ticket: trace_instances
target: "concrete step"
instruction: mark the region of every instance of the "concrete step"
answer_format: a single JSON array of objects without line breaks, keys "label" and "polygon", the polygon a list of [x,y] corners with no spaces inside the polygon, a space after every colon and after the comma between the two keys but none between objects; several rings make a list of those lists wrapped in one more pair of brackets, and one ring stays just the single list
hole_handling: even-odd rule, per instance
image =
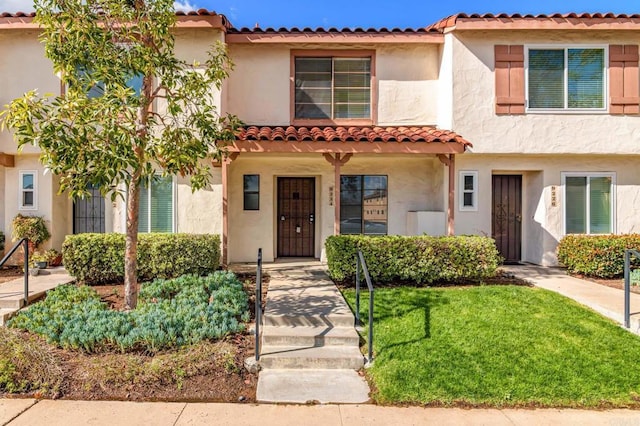
[{"label": "concrete step", "polygon": [[1,309],[0,310],[0,326],[5,326],[8,320],[14,316],[19,311],[18,309],[10,308],[3,308]]},{"label": "concrete step", "polygon": [[292,315],[290,312],[285,314],[265,314],[263,320],[264,326],[277,326],[300,327],[354,327],[354,316],[350,314],[307,315]]},{"label": "concrete step", "polygon": [[353,327],[297,327],[275,326],[266,326],[261,329],[262,333],[263,344],[273,346],[319,347],[324,346],[350,346],[359,347],[359,338],[358,334]]},{"label": "concrete step", "polygon": [[331,403],[352,404],[366,403],[369,399],[369,389],[365,380],[354,370],[335,369],[331,370],[323,369],[303,370],[293,369],[261,370],[257,390],[257,401],[272,403],[296,403],[300,404],[311,403],[327,404]]},{"label": "concrete step", "polygon": [[21,293],[16,295],[10,294],[3,294],[0,298],[0,309],[17,309],[21,308],[24,304],[23,294]]},{"label": "concrete step", "polygon": [[262,368],[267,369],[349,369],[358,370],[364,366],[364,358],[358,347],[340,346],[308,347],[308,348],[289,346],[280,346],[264,345],[261,351],[260,364]]}]

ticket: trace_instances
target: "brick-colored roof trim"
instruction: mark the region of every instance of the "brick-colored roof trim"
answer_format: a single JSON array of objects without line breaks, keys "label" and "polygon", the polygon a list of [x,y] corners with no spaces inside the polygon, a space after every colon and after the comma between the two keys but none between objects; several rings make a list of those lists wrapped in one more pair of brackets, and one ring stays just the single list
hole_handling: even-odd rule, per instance
[{"label": "brick-colored roof trim", "polygon": [[338,33],[341,34],[413,34],[438,33],[439,31],[435,29],[421,28],[365,28],[361,27],[351,28],[340,28],[332,27],[328,28],[320,27],[313,28],[309,27],[300,28],[294,27],[289,28],[285,27],[275,28],[271,27],[263,28],[259,27],[253,28],[244,27],[242,28],[230,28],[228,32],[230,34],[299,34],[303,33],[326,34]]},{"label": "brick-colored roof trim", "polygon": [[444,130],[431,126],[408,127],[402,126],[389,126],[385,127],[371,126],[328,126],[322,127],[272,126],[248,126],[238,130],[237,135],[238,140],[245,141],[271,141],[322,142],[391,142],[414,143],[418,142],[435,143],[455,143],[471,148],[471,143],[455,132]]},{"label": "brick-colored roof trim", "polygon": [[522,29],[531,28],[548,29],[552,27],[564,28],[569,27],[578,29],[582,28],[601,29],[606,26],[617,25],[609,29],[640,29],[640,14],[589,13],[570,13],[540,14],[536,15],[530,14],[471,14],[459,13],[440,20],[424,28],[429,31],[444,31],[451,28],[462,29],[488,29],[511,28],[515,26]]},{"label": "brick-colored roof trim", "polygon": [[[216,27],[227,31],[232,26],[226,16],[215,12],[204,9],[198,9],[200,10],[187,12],[177,11],[176,14],[178,20],[177,27]],[[36,15],[36,12],[17,12],[13,13],[5,12],[0,12],[0,26],[7,26],[11,28],[37,28],[38,26],[32,22]],[[208,25],[199,23],[199,22],[209,21]]]}]

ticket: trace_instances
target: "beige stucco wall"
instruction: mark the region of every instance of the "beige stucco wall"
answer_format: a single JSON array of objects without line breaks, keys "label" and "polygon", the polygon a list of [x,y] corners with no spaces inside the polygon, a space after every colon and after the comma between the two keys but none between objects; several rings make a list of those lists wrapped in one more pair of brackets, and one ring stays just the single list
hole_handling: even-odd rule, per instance
[{"label": "beige stucco wall", "polygon": [[227,111],[236,115],[247,124],[264,125],[289,125],[291,120],[290,113],[290,101],[291,49],[358,49],[375,50],[378,91],[378,125],[433,124],[437,123],[439,57],[438,44],[394,45],[347,45],[265,44],[255,45],[233,44],[228,47],[235,67],[226,86],[225,105]]},{"label": "beige stucco wall", "polygon": [[[44,169],[40,163],[37,155],[21,155],[16,157],[14,168],[5,168],[5,175],[3,192],[4,218],[3,225],[8,242],[12,240],[11,229],[11,224],[14,217],[19,213],[28,216],[32,215],[43,216],[47,226],[52,235],[51,239],[44,244],[42,248],[52,247],[60,249],[65,235],[70,232],[70,203],[66,197],[55,195],[58,188],[57,178],[52,177],[51,173],[45,173]],[[19,171],[33,171],[37,174],[36,209],[19,210]]]},{"label": "beige stucco wall", "polygon": [[[315,257],[324,258],[323,241],[334,232],[334,207],[329,204],[330,187],[334,186],[334,168],[319,155],[284,155],[270,154],[264,155],[242,154],[230,165],[229,176],[229,261],[234,262],[254,262],[258,248],[262,248],[265,261],[275,260],[277,245],[277,176],[316,177]],[[390,156],[356,155],[341,169],[341,174],[373,174],[388,175],[388,233],[402,235],[407,233],[407,211],[442,211],[444,207],[444,167],[434,156]],[[260,174],[260,211],[243,211],[243,174]]]},{"label": "beige stucco wall", "polygon": [[[458,157],[457,170],[478,170],[478,212],[459,211],[459,202],[456,198],[456,224],[455,229],[457,234],[470,234],[491,235],[491,212],[492,174],[523,174],[523,207],[522,260],[545,265],[555,265],[557,261],[555,251],[558,242],[564,234],[564,203],[561,177],[563,172],[613,172],[615,176],[615,200],[614,223],[615,230],[618,234],[640,232],[640,170],[637,166],[640,160],[640,156],[568,155],[547,156],[527,155],[490,155],[466,154]],[[552,186],[556,186],[557,204],[554,208],[551,204]]]},{"label": "beige stucco wall", "polygon": [[[174,177],[174,227],[176,232],[200,234],[217,234],[222,235],[222,187],[221,168],[211,168],[212,177],[209,184],[203,189],[193,192],[190,182],[188,177]],[[106,222],[106,231],[124,233],[126,229],[126,207],[123,197],[118,197],[114,203],[107,199]]]},{"label": "beige stucco wall", "polygon": [[[45,57],[44,47],[37,39],[38,35],[36,31],[0,30],[0,90],[0,107],[3,107],[14,99],[21,96],[27,91],[36,89],[39,94],[52,93],[56,94],[60,93],[60,81],[54,73],[52,63]],[[3,130],[0,134],[0,152],[11,153],[16,153],[17,147],[10,133]],[[27,145],[24,149],[24,153],[38,152],[35,148]]]},{"label": "beige stucco wall", "polygon": [[494,44],[603,44],[640,44],[640,35],[636,32],[585,31],[579,32],[529,31],[475,32],[457,32],[451,37],[453,52],[453,108],[452,128],[474,144],[472,151],[478,153],[581,153],[585,154],[640,153],[640,129],[638,116],[612,116],[605,113],[595,114],[557,113],[553,114],[529,113],[525,115],[499,116],[495,115]]}]

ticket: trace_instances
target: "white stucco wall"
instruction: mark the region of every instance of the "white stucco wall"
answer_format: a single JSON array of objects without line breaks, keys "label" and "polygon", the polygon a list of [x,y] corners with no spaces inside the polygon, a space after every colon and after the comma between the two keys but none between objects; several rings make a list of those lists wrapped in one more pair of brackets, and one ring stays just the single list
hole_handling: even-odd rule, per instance
[{"label": "white stucco wall", "polygon": [[229,48],[235,67],[226,86],[227,92],[224,98],[227,111],[236,115],[247,124],[285,126],[290,124],[290,101],[291,49],[358,49],[375,50],[378,91],[378,125],[434,124],[437,122],[438,108],[438,89],[439,55],[438,44],[389,45],[344,45],[266,44],[254,45],[232,44]]},{"label": "white stucco wall", "polygon": [[474,144],[472,151],[478,153],[570,153],[593,154],[625,153],[634,154],[640,153],[640,129],[638,116],[613,116],[606,113],[557,113],[553,114],[533,113],[499,116],[495,114],[494,44],[552,44],[561,46],[565,44],[640,44],[640,35],[636,32],[586,31],[578,32],[530,31],[474,32],[455,32],[451,38],[453,51],[453,113],[452,128]]},{"label": "white stucco wall", "polygon": [[[640,156],[568,155],[547,156],[529,155],[490,155],[466,154],[457,157],[457,170],[478,170],[478,212],[459,211],[459,202],[456,198],[456,222],[455,229],[457,234],[468,234],[491,235],[492,199],[492,174],[523,174],[523,207],[522,260],[545,265],[555,265],[557,261],[555,251],[558,242],[564,234],[564,202],[561,176],[563,172],[613,172],[615,176],[615,202],[614,221],[615,229],[618,234],[640,232],[640,170],[637,166],[640,160]],[[557,204],[554,208],[551,204],[551,194],[552,186],[556,186]]]},{"label": "white stucco wall", "polygon": [[[234,262],[254,262],[258,248],[262,248],[265,261],[271,261],[276,257],[277,241],[277,177],[283,176],[316,177],[315,257],[323,258],[323,243],[327,236],[334,234],[334,207],[329,204],[330,187],[334,186],[334,169],[320,154],[312,155],[241,154],[230,166],[229,175],[229,261]],[[442,211],[444,207],[444,167],[434,156],[393,156],[355,155],[341,170],[341,175],[356,174],[388,175],[388,234],[406,235],[407,230],[407,211]],[[243,211],[243,174],[260,174],[260,211]]]}]

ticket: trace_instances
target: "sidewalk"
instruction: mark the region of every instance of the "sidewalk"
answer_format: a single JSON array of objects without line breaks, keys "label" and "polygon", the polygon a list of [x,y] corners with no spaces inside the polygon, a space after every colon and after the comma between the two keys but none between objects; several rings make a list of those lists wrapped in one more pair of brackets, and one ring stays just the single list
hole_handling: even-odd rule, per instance
[{"label": "sidewalk", "polygon": [[[537,266],[533,265],[510,265],[501,267],[506,271],[513,274],[517,277],[531,282],[538,287],[553,291],[570,298],[621,324],[624,324],[624,291],[569,276],[563,269]],[[631,316],[630,329],[633,333],[640,334],[640,294],[631,293]]]},{"label": "sidewalk", "polygon": [[640,411],[626,410],[597,411],[542,409],[531,410],[503,409],[462,409],[406,407],[383,407],[372,405],[269,405],[239,404],[98,402],[13,400],[0,400],[0,425],[19,426],[24,425],[71,426],[79,425],[165,425],[169,426],[202,425],[246,425],[277,426],[388,425],[493,425],[497,426],[530,425],[640,425]]},{"label": "sidewalk", "polygon": [[[19,278],[0,284],[0,327],[24,305],[24,277]],[[74,280],[63,267],[59,267],[42,270],[40,275],[36,276],[29,276],[29,293],[28,298],[30,302],[39,298],[44,295],[47,291],[56,287]]]}]

